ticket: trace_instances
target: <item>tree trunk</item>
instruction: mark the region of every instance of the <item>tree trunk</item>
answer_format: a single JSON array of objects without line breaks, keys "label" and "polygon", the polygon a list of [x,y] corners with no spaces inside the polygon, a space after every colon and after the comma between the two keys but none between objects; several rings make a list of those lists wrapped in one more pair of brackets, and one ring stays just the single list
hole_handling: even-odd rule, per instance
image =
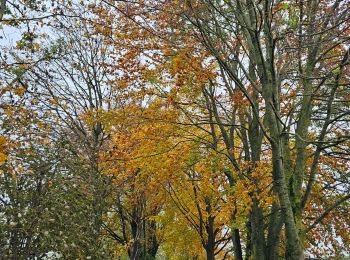
[{"label": "tree trunk", "polygon": [[215,260],[215,256],[213,248],[206,248],[206,254],[207,260]]},{"label": "tree trunk", "polygon": [[272,162],[274,189],[278,194],[283,220],[285,224],[286,240],[286,250],[285,255],[286,259],[295,260],[299,260],[303,259],[303,251],[295,221],[292,205],[289,195],[289,191],[286,180],[286,176],[284,172],[282,146],[283,136],[281,132],[281,126],[278,118],[280,117],[279,110],[279,100],[277,87],[273,84],[267,81],[265,86],[263,88],[263,95],[266,105],[266,113],[270,137],[270,141],[272,152]]},{"label": "tree trunk", "polygon": [[278,193],[279,198],[284,221],[285,225],[286,239],[286,247],[285,258],[292,260],[303,260],[303,252],[297,228],[295,222],[292,207],[289,196],[289,191],[287,187],[286,180],[283,170],[283,160],[282,155],[280,149],[280,141],[276,142],[278,143],[272,142],[272,154],[273,166],[274,184]]},{"label": "tree trunk", "polygon": [[272,260],[278,260],[279,258],[278,252],[280,243],[281,231],[284,223],[283,223],[279,206],[275,203],[272,205],[270,221],[269,223],[267,240],[266,255],[267,259]]},{"label": "tree trunk", "polygon": [[8,0],[0,0],[0,22],[2,21],[3,17],[6,7],[6,1]]},{"label": "tree trunk", "polygon": [[235,259],[239,260],[243,260],[243,256],[241,244],[240,239],[240,234],[238,229],[234,229],[232,233],[232,240],[233,244],[234,252]]},{"label": "tree trunk", "polygon": [[264,230],[263,215],[262,211],[259,207],[257,199],[253,196],[253,206],[251,214],[251,231],[252,231],[251,235],[252,253],[253,259],[257,259],[262,260],[266,259],[265,254],[266,245],[265,244]]}]

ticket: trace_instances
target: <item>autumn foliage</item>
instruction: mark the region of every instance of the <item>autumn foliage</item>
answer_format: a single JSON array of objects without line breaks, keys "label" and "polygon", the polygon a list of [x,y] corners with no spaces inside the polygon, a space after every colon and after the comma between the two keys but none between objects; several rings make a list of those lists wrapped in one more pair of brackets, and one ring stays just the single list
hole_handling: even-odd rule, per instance
[{"label": "autumn foliage", "polygon": [[251,259],[261,260],[320,258],[343,259],[350,254],[350,194],[350,133],[349,1],[328,0],[292,1],[229,1],[186,0],[160,1],[147,0],[141,1],[27,1],[15,3],[0,0],[0,24],[2,32],[0,62],[0,254],[5,259]]}]

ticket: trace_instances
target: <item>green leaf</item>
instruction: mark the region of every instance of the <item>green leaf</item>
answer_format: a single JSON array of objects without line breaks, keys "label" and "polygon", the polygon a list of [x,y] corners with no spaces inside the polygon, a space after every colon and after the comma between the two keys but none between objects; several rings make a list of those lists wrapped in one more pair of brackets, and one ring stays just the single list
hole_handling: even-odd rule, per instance
[{"label": "green leaf", "polygon": [[289,7],[289,3],[283,2],[285,3],[281,3],[282,9],[287,10]]}]

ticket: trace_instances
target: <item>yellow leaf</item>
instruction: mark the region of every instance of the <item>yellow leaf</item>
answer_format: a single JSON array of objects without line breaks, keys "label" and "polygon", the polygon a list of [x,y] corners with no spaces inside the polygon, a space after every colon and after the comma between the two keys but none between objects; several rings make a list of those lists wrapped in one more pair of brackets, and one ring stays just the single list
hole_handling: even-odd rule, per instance
[{"label": "yellow leaf", "polygon": [[25,94],[26,90],[24,87],[19,87],[15,89],[14,92],[15,94],[21,97],[22,96]]},{"label": "yellow leaf", "polygon": [[0,152],[0,166],[4,164],[8,157],[7,158],[7,154],[6,156],[5,154]]}]

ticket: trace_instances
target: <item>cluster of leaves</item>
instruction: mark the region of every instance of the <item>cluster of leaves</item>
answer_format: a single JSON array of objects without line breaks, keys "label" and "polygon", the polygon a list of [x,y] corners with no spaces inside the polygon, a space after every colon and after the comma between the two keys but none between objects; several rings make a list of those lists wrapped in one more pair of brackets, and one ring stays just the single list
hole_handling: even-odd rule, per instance
[{"label": "cluster of leaves", "polygon": [[280,259],[303,259],[304,255],[342,257],[350,252],[349,222],[350,178],[349,105],[349,15],[350,1],[297,1],[153,1],[26,1],[19,3],[0,0],[0,22],[4,32],[14,30],[18,35],[16,42],[1,42],[0,119],[0,255],[12,259],[70,258],[79,259]]}]

